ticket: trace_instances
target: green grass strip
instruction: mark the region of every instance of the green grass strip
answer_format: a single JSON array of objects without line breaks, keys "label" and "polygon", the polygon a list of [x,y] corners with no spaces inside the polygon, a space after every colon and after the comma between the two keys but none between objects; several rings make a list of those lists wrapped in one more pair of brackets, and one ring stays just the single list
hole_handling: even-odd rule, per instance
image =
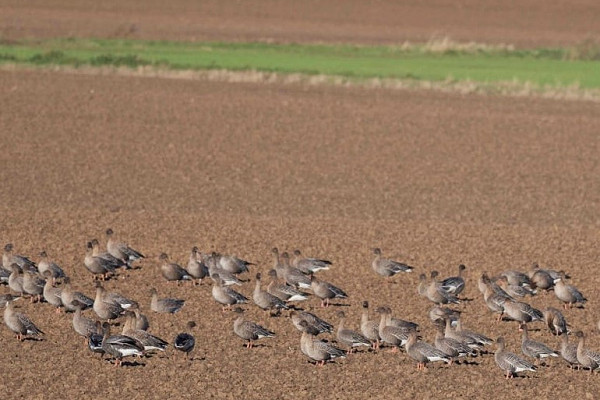
[{"label": "green grass strip", "polygon": [[388,46],[316,45],[251,43],[208,43],[89,39],[59,39],[43,41],[28,41],[0,44],[0,63],[28,64],[32,65],[105,66],[131,67],[146,66],[178,70],[195,70],[222,69],[235,71],[252,70],[287,74],[294,73],[339,76],[354,79],[380,78],[385,79],[406,79],[426,81],[471,81],[489,84],[497,82],[515,82],[554,87],[578,86],[583,89],[600,88],[600,62],[595,48],[578,53],[570,49],[515,50],[503,48],[450,48],[440,51],[421,46],[398,47]]}]

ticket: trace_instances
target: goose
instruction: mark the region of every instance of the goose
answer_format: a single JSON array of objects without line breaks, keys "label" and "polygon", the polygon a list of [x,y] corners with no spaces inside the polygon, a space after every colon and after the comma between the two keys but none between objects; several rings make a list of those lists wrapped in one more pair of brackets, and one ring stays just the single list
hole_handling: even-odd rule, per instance
[{"label": "goose", "polygon": [[490,285],[486,285],[484,292],[484,301],[487,307],[494,313],[498,314],[496,321],[500,322],[505,311],[504,304],[511,301],[510,299],[494,291]]},{"label": "goose", "polygon": [[192,280],[192,276],[183,268],[179,265],[175,263],[170,263],[168,255],[165,253],[161,253],[159,257],[161,274],[167,281],[172,282],[176,282],[178,283],[183,280]]},{"label": "goose", "polygon": [[450,358],[450,364],[452,364],[456,358],[461,357],[468,356],[476,356],[475,350],[470,347],[462,341],[449,337],[445,337],[445,331],[444,326],[438,325],[434,344],[437,349],[443,352],[446,356]]},{"label": "goose", "polygon": [[83,309],[91,308],[94,304],[94,300],[90,298],[78,291],[74,291],[72,288],[70,278],[64,278],[61,294],[61,300],[65,310],[73,312],[77,309],[73,306],[73,302],[76,300],[81,303]]},{"label": "goose", "polygon": [[590,350],[585,347],[585,334],[581,331],[579,331],[574,334],[578,338],[577,353],[577,360],[582,367],[590,369],[591,374],[595,370],[600,369],[600,353]]},{"label": "goose", "polygon": [[329,307],[329,300],[335,298],[339,298],[344,299],[348,297],[346,293],[341,289],[328,282],[317,279],[314,274],[310,276],[311,288],[315,296],[321,299],[321,307]]},{"label": "goose", "polygon": [[551,307],[547,307],[542,311],[544,320],[548,327],[551,333],[557,336],[568,333],[567,323],[562,313],[558,309]]},{"label": "goose", "polygon": [[216,258],[215,254],[214,252],[209,255],[201,257],[204,263],[208,269],[209,277],[216,283],[215,275],[218,275],[223,282],[223,285],[226,286],[236,285],[241,286],[243,282],[233,274],[219,267]]},{"label": "goose", "polygon": [[481,293],[485,295],[486,288],[488,288],[495,294],[505,299],[509,300],[513,300],[515,299],[505,291],[485,273],[483,273],[480,278],[478,282],[478,287]]},{"label": "goose", "polygon": [[232,305],[236,304],[240,304],[247,303],[248,299],[243,295],[227,286],[224,286],[223,281],[217,273],[212,277],[217,280],[216,281],[212,288],[212,295],[215,300],[223,306],[221,311],[225,311],[226,308],[230,310]]},{"label": "goose", "polygon": [[44,276],[46,279],[43,289],[43,297],[48,303],[56,308],[56,312],[59,313],[63,305],[61,297],[62,293],[62,289],[59,287],[55,287],[53,283],[53,277],[51,271],[45,270]]},{"label": "goose", "polygon": [[247,341],[246,348],[253,348],[253,342],[262,338],[271,338],[275,336],[275,333],[253,322],[245,320],[241,315],[234,321],[233,330],[236,335],[243,339]]},{"label": "goose", "polygon": [[366,338],[372,342],[372,349],[377,350],[380,344],[379,329],[379,322],[369,319],[369,305],[368,301],[363,301],[362,306],[363,310],[361,316],[361,322],[360,329],[361,327],[361,332]]},{"label": "goose", "polygon": [[82,315],[82,310],[83,304],[76,300],[74,300],[72,304],[75,309],[72,321],[72,325],[75,332],[88,340],[90,335],[99,333],[97,321],[88,318]]},{"label": "goose", "polygon": [[407,354],[414,360],[417,361],[417,370],[427,370],[426,364],[430,362],[443,361],[450,364],[451,359],[442,351],[441,351],[427,343],[421,341],[417,341],[417,331],[411,331],[408,336],[405,346]]},{"label": "goose", "polygon": [[8,284],[9,279],[11,272],[11,271],[4,269],[1,265],[0,267],[0,283]]},{"label": "goose", "polygon": [[307,274],[315,273],[322,270],[328,270],[332,264],[332,262],[327,260],[322,259],[310,258],[303,258],[300,250],[296,249],[293,253],[294,254],[294,258],[291,263],[293,267],[297,268],[304,273]]},{"label": "goose", "polygon": [[39,277],[38,272],[32,272],[28,270],[23,270],[23,285],[22,285],[24,292],[30,295],[31,301],[32,303],[40,301],[42,297],[45,281]]},{"label": "goose", "polygon": [[419,278],[420,280],[418,291],[419,293],[427,298],[431,301],[436,304],[445,304],[449,303],[458,304],[459,302],[458,298],[452,294],[444,290],[440,282],[435,279],[438,275],[438,271],[432,271],[431,276],[431,282],[428,284],[424,283],[426,278],[424,274],[421,274]]},{"label": "goose", "polygon": [[156,350],[165,352],[168,342],[164,340],[157,336],[151,334],[144,330],[138,329],[135,328],[136,322],[136,317],[134,312],[127,311],[126,315],[128,323],[123,325],[122,334],[128,336],[137,340],[143,345],[145,351],[151,351]]},{"label": "goose", "polygon": [[320,333],[329,333],[333,331],[333,325],[325,321],[314,314],[310,312],[306,311],[293,311],[289,314],[293,324],[298,330],[303,331],[302,326],[303,326],[302,322],[304,321],[308,327],[316,331],[316,335]]},{"label": "goose", "polygon": [[144,346],[137,340],[128,336],[122,335],[110,335],[110,325],[106,322],[102,325],[103,329],[102,351],[114,357],[115,361],[115,366],[121,366],[123,357],[132,356],[144,356]]},{"label": "goose", "polygon": [[311,278],[303,273],[299,269],[294,267],[290,265],[289,260],[289,254],[285,251],[281,256],[282,267],[281,267],[281,275],[288,285],[298,288],[308,289],[312,289],[311,282]]},{"label": "goose", "polygon": [[124,311],[120,304],[111,301],[107,298],[106,294],[106,290],[99,283],[96,287],[96,295],[93,306],[93,309],[97,316],[102,320],[113,320],[119,317]]},{"label": "goose", "polygon": [[447,292],[457,296],[464,290],[465,286],[465,281],[462,275],[463,271],[467,268],[463,263],[458,266],[458,275],[444,279],[441,283],[442,288]]},{"label": "goose", "polygon": [[285,280],[284,273],[284,269],[285,269],[280,256],[279,251],[277,247],[273,247],[271,250],[272,257],[273,261],[273,268],[276,272],[278,278],[284,280]]},{"label": "goose", "polygon": [[505,342],[503,338],[499,337],[496,342],[497,344],[497,349],[495,353],[495,359],[496,363],[502,370],[506,371],[506,379],[513,378],[518,372],[525,371],[536,371],[536,367],[532,364],[513,353],[506,350],[505,347]]},{"label": "goose", "polygon": [[555,285],[554,290],[555,296],[562,302],[565,309],[572,308],[573,304],[580,303],[584,305],[587,300],[583,295],[575,286],[569,285],[564,282],[564,275],[561,275],[560,277],[554,280]]},{"label": "goose", "polygon": [[289,309],[285,302],[273,295],[268,292],[261,289],[261,274],[257,272],[256,279],[255,288],[253,294],[253,300],[256,305],[260,308],[266,311],[270,311],[274,310],[279,311],[282,309]]},{"label": "goose", "polygon": [[100,250],[100,244],[98,239],[91,239],[92,249],[92,256],[100,258],[112,264],[115,268],[119,268],[124,266],[127,267],[127,264],[121,259],[114,256],[107,251],[102,253]]},{"label": "goose", "polygon": [[574,369],[576,367],[580,368],[580,365],[577,357],[577,353],[578,343],[569,343],[568,334],[561,335],[561,345],[560,354],[563,359],[569,364],[570,369]]},{"label": "goose", "polygon": [[20,269],[17,264],[13,263],[10,267],[11,269],[11,273],[8,279],[8,284],[10,289],[14,292],[18,294],[18,296],[23,296],[24,292],[23,283],[23,270]]},{"label": "goose", "polygon": [[528,333],[528,329],[526,324],[521,324],[520,327],[522,330],[522,350],[523,354],[529,357],[536,359],[536,362],[548,357],[558,357],[558,354],[543,343],[534,340],[529,338]]},{"label": "goose", "polygon": [[16,334],[16,338],[20,341],[24,340],[25,336],[29,335],[37,337],[45,333],[35,325],[27,315],[15,311],[11,300],[6,300],[4,314],[4,321],[7,327]]},{"label": "goose", "polygon": [[[465,339],[470,348],[481,350],[484,346],[492,344],[493,340],[483,334],[470,330],[463,328],[461,319],[459,318],[456,322],[456,328],[455,330],[456,334]],[[448,328],[448,325],[445,326]]]},{"label": "goose", "polygon": [[308,294],[298,290],[293,287],[286,284],[280,283],[278,280],[276,271],[272,269],[267,273],[271,277],[271,281],[267,288],[267,292],[277,297],[281,300],[286,302],[301,301],[307,300],[309,296]]},{"label": "goose", "polygon": [[248,267],[255,264],[251,262],[244,260],[240,259],[233,255],[221,255],[217,254],[218,264],[222,269],[231,273],[235,274],[239,274],[245,272],[249,272]]},{"label": "goose", "polygon": [[451,326],[455,326],[457,321],[460,317],[461,311],[435,305],[430,309],[429,316],[431,321],[437,326],[445,327],[445,320],[449,319],[451,323]]},{"label": "goose", "polygon": [[99,278],[105,280],[114,273],[117,266],[114,262],[109,261],[100,257],[93,256],[93,246],[91,242],[87,242],[86,247],[86,254],[84,260],[84,265],[88,271],[92,273],[95,280]]},{"label": "goose", "polygon": [[125,310],[132,309],[138,306],[137,302],[126,297],[116,292],[110,292],[106,291],[104,295],[104,301],[114,303],[120,306]]},{"label": "goose", "polygon": [[2,258],[2,265],[5,270],[10,270],[12,264],[16,264],[20,270],[24,270],[37,271],[36,264],[28,258],[21,255],[17,255],[13,253],[14,248],[13,244],[9,243],[4,246],[4,252]]},{"label": "goose", "polygon": [[13,296],[10,294],[3,294],[5,295],[0,295],[0,307],[5,307],[6,303],[9,301],[13,300]]},{"label": "goose", "polygon": [[384,277],[390,277],[402,272],[406,273],[411,272],[414,268],[406,264],[388,259],[382,257],[382,253],[380,248],[373,249],[373,253],[375,257],[371,265],[373,270],[378,274]]},{"label": "goose", "polygon": [[189,355],[195,346],[195,337],[190,333],[197,324],[193,321],[188,321],[186,325],[186,332],[178,333],[173,341],[173,345],[175,349],[181,352],[185,355],[186,359],[188,359]]},{"label": "goose", "polygon": [[105,352],[102,346],[104,336],[103,331],[102,324],[100,321],[96,321],[94,331],[89,333],[86,339],[88,346],[89,350],[95,353],[100,354],[103,359]]},{"label": "goose", "polygon": [[540,321],[543,319],[543,315],[541,311],[524,302],[512,301],[506,301],[504,304],[504,310],[506,315],[510,318],[518,322],[523,323],[527,323],[536,321]]},{"label": "goose", "polygon": [[189,259],[186,270],[193,279],[195,279],[198,284],[201,284],[203,279],[209,275],[209,271],[208,267],[204,263],[200,253],[198,247],[194,246],[191,251]]},{"label": "goose", "polygon": [[344,311],[340,311],[336,314],[340,320],[337,331],[336,336],[338,342],[348,347],[347,353],[351,354],[354,348],[362,346],[371,347],[371,341],[363,335],[357,332],[352,330],[345,327],[345,319],[346,317]]},{"label": "goose", "polygon": [[534,287],[530,279],[526,274],[519,271],[513,270],[508,270],[501,273],[500,276],[505,278],[507,282],[511,285],[518,286],[525,286],[529,288]]},{"label": "goose", "polygon": [[153,287],[151,290],[151,300],[150,307],[152,311],[159,313],[176,313],[184,306],[185,302],[184,300],[171,298],[159,298],[157,290]]},{"label": "goose", "polygon": [[50,278],[55,282],[58,279],[66,278],[66,276],[62,268],[52,261],[50,261],[46,251],[42,251],[39,255],[41,260],[38,263],[38,271],[41,276],[46,277],[47,270],[50,274]]},{"label": "goose", "polygon": [[107,245],[106,245],[108,253],[117,259],[122,261],[128,269],[131,268],[131,264],[137,260],[146,257],[141,253],[133,249],[127,244],[119,241],[114,238],[114,232],[110,227],[106,231],[107,241]]},{"label": "goose", "polygon": [[147,316],[141,313],[139,306],[137,306],[130,309],[133,311],[135,315],[136,319],[135,320],[135,329],[142,330],[148,330],[149,328],[149,322]]},{"label": "goose", "polygon": [[383,306],[385,307],[379,307],[376,311],[380,313],[381,317],[378,330],[381,341],[390,345],[393,346],[392,352],[398,352],[398,348],[404,345],[408,339],[408,335],[412,330],[389,325],[389,322],[391,318],[391,308]]},{"label": "goose", "polygon": [[529,277],[532,283],[536,288],[544,290],[549,290],[554,287],[554,279],[551,274],[547,270],[541,269],[537,263],[534,263],[529,273]]},{"label": "goose", "polygon": [[320,340],[316,338],[317,331],[308,325],[306,321],[302,321],[301,325],[303,333],[301,339],[301,350],[308,358],[314,361],[316,366],[323,366],[326,362],[335,360],[337,358],[346,358],[346,353],[345,351],[334,346],[331,343]]},{"label": "goose", "polygon": [[509,295],[513,298],[522,298],[526,296],[534,296],[537,292],[528,286],[523,286],[511,284],[508,280],[506,276],[502,276],[498,278],[499,286]]}]

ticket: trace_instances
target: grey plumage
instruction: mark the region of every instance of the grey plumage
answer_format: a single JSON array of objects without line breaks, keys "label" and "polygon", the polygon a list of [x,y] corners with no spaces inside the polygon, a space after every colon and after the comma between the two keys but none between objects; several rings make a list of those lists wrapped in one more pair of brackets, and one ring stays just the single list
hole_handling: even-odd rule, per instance
[{"label": "grey plumage", "polygon": [[150,307],[152,311],[159,313],[176,313],[184,306],[185,302],[184,300],[172,298],[159,298],[156,289],[152,288],[151,291],[151,300]]},{"label": "grey plumage", "polygon": [[402,272],[412,272],[413,269],[414,268],[406,264],[382,257],[381,249],[375,248],[373,252],[375,256],[374,260],[372,262],[372,269],[378,274],[385,277],[390,277]]},{"label": "grey plumage", "polygon": [[536,371],[536,367],[532,364],[513,353],[506,350],[504,339],[501,337],[497,339],[497,349],[495,353],[495,360],[497,364],[502,370],[506,371],[506,379],[516,376],[516,373],[523,371]]}]

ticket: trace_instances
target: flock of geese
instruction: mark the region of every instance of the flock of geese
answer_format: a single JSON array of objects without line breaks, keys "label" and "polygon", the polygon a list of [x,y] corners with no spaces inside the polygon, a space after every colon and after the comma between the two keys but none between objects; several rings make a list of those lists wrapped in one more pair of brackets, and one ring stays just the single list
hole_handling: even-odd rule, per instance
[{"label": "flock of geese", "polygon": [[[566,310],[582,308],[586,300],[579,290],[565,281],[569,278],[564,272],[541,268],[535,263],[528,274],[510,269],[493,278],[483,273],[477,283],[486,306],[501,319],[505,318],[516,322],[522,334],[522,356],[507,350],[502,336],[494,340],[485,335],[465,328],[461,320],[461,312],[446,306],[462,302],[460,296],[465,287],[464,265],[459,266],[457,275],[442,279],[436,271],[420,275],[417,293],[433,303],[429,316],[437,331],[433,345],[421,340],[418,323],[392,317],[392,308],[385,306],[377,307],[378,320],[370,319],[368,302],[364,300],[359,332],[346,327],[344,312],[338,311],[339,322],[335,331],[333,325],[313,313],[304,310],[297,305],[313,296],[321,300],[321,307],[329,307],[334,299],[344,299],[348,296],[340,287],[316,277],[319,271],[329,269],[332,263],[327,260],[305,257],[296,249],[292,256],[273,247],[273,268],[268,272],[269,282],[264,286],[262,274],[256,273],[252,302],[270,315],[288,314],[293,325],[301,332],[300,349],[316,366],[346,356],[361,346],[376,352],[384,345],[396,352],[403,348],[408,356],[416,361],[418,370],[425,370],[428,363],[440,361],[452,364],[462,357],[475,357],[487,353],[486,347],[496,342],[495,360],[508,379],[523,371],[536,371],[536,365],[550,357],[562,357],[572,369],[587,369],[592,372],[600,369],[600,353],[587,348],[583,331],[572,331],[561,310],[553,307],[538,310],[522,299],[551,290]],[[84,265],[94,278],[96,292],[94,299],[75,290],[62,268],[52,261],[44,250],[36,264],[27,257],[15,254],[12,243],[5,246],[0,271],[0,282],[8,285],[11,294],[0,295],[0,306],[4,306],[4,322],[20,341],[30,337],[39,338],[45,334],[28,316],[16,310],[13,301],[19,297],[30,298],[31,302],[46,302],[60,311],[72,312],[72,325],[75,332],[82,336],[91,351],[112,357],[116,366],[120,366],[124,357],[132,356],[143,357],[147,352],[166,351],[169,342],[148,332],[149,324],[138,303],[116,292],[108,292],[101,283],[115,276],[120,269],[130,270],[137,260],[144,258],[143,254],[116,239],[111,228],[106,233],[106,251],[100,248],[100,242],[95,239],[88,242]],[[163,253],[159,255],[160,273],[168,282],[200,284],[206,277],[212,280],[212,297],[223,309],[240,313],[233,323],[233,332],[247,342],[245,347],[252,348],[256,340],[273,337],[275,333],[252,321],[245,319],[239,306],[251,301],[232,287],[244,284],[239,274],[248,273],[253,264],[234,256],[215,253],[202,253],[194,246],[185,268],[170,261],[168,255]],[[412,272],[413,268],[406,264],[384,258],[380,249],[374,249],[373,271],[387,280],[396,274]],[[559,352],[529,336],[528,323],[542,321],[553,334],[562,339]],[[152,288],[150,310],[159,313],[176,313],[185,305],[185,300],[159,297],[158,291]],[[196,345],[192,331],[196,323],[189,321],[185,331],[175,335],[172,346],[187,358]],[[322,340],[317,337],[325,332],[335,335],[335,340]],[[111,328],[118,324],[122,326],[121,334],[111,334]],[[83,314],[88,308],[94,312],[93,319]]]}]

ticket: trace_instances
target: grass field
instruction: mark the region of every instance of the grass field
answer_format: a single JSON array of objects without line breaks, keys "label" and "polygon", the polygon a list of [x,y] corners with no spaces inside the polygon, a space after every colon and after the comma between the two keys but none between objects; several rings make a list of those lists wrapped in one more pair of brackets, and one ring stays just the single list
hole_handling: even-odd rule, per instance
[{"label": "grass field", "polygon": [[438,82],[443,81],[455,82],[466,81],[488,84],[507,82],[553,88],[570,87],[585,89],[600,89],[600,60],[595,48],[588,46],[559,49],[514,50],[509,47],[494,47],[457,45],[451,43],[396,46],[311,45],[252,43],[204,43],[124,40],[59,39],[43,41],[26,41],[0,44],[0,63],[39,65],[102,66],[123,66],[127,67],[152,66],[163,69],[186,70],[222,69],[235,71],[252,70],[285,74],[296,73],[315,75],[339,76],[356,80],[372,78],[395,79]]}]

